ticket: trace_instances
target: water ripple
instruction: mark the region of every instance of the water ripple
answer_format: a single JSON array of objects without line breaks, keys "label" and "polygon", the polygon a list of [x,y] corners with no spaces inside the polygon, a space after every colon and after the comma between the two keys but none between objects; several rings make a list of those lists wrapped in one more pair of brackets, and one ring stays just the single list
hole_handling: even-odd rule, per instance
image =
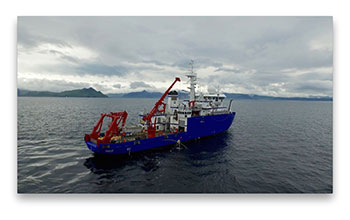
[{"label": "water ripple", "polygon": [[84,133],[90,132],[101,112],[128,110],[130,122],[137,123],[135,116],[145,108],[151,108],[155,100],[139,99],[40,98],[19,97],[18,102],[18,189],[19,193],[96,193],[119,192],[205,192],[256,193],[332,193],[332,102],[255,101],[236,101],[234,105],[237,115],[233,125],[226,133],[186,144],[188,149],[179,149],[175,147],[168,147],[150,151],[137,153],[127,156],[103,157],[92,154],[85,146],[83,140]]}]

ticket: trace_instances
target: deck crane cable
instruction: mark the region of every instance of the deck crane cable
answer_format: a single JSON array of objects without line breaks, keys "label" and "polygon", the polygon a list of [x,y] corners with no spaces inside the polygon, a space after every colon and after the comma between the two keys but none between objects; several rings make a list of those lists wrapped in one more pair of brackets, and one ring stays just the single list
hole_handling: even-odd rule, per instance
[{"label": "deck crane cable", "polygon": [[[152,110],[145,116],[144,116],[143,120],[147,123],[147,126],[148,138],[152,138],[155,137],[156,130],[156,126],[157,122],[155,119],[154,124],[152,122],[152,118],[156,113],[160,113],[165,112],[165,107],[166,105],[163,101],[170,91],[177,81],[181,81],[179,77],[176,77],[175,81],[172,84],[165,92],[162,96],[156,103]],[[162,105],[164,107],[161,109],[158,108]]]}]

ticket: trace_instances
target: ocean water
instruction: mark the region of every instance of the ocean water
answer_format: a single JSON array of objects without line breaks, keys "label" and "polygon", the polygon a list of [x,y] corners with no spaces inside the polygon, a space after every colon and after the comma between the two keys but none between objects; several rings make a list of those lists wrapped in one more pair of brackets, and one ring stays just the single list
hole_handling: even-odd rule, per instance
[{"label": "ocean water", "polygon": [[86,148],[83,138],[85,133],[90,133],[102,112],[128,110],[128,124],[136,124],[138,113],[153,107],[155,99],[89,98],[62,98],[18,97],[18,193],[153,193],[266,193],[332,193],[332,102],[284,101],[261,101],[239,100],[233,102],[233,109],[237,112],[235,121],[227,132],[208,138],[186,143],[187,148],[172,146],[121,157],[103,157],[95,155]]}]

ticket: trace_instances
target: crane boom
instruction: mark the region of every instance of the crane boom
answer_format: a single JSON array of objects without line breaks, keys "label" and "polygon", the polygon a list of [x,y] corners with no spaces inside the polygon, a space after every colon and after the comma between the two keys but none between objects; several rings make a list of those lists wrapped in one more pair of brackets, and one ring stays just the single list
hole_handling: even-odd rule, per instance
[{"label": "crane boom", "polygon": [[[147,127],[148,133],[148,137],[154,137],[155,135],[155,130],[156,122],[155,122],[153,127],[152,125],[152,117],[158,112],[163,112],[165,111],[165,107],[166,105],[163,101],[170,91],[177,81],[181,81],[179,77],[176,77],[175,81],[171,84],[171,85],[165,92],[160,99],[156,102],[154,107],[153,108],[143,119],[146,123],[147,121],[148,129]],[[160,111],[159,108],[162,104],[163,106],[163,107]]]}]

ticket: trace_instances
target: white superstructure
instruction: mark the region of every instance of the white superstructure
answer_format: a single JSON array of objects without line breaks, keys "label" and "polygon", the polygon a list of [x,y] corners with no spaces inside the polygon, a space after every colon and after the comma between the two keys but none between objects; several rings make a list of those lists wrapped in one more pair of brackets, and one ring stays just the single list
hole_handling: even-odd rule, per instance
[{"label": "white superstructure", "polygon": [[[201,93],[196,94],[197,74],[193,70],[193,62],[191,59],[190,66],[190,72],[185,75],[189,78],[189,99],[180,101],[178,92],[172,91],[168,93],[168,99],[166,105],[165,112],[161,114],[153,115],[157,123],[156,129],[160,131],[168,130],[173,131],[187,131],[187,119],[191,117],[200,116],[204,116],[216,114],[221,114],[226,113],[230,111],[230,106],[225,108],[224,103],[225,95],[216,91],[213,93]],[[145,126],[144,122],[141,120],[141,126]]]}]

